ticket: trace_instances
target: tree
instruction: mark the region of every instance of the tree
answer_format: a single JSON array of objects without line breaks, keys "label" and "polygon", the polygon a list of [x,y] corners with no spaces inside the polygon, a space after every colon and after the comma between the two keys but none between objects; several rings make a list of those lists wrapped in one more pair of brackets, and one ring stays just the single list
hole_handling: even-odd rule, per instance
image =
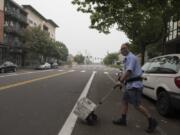
[{"label": "tree", "polygon": [[157,42],[163,42],[168,34],[167,26],[167,22],[171,19],[172,16],[176,18],[178,17],[180,9],[178,8],[180,4],[179,0],[163,0],[165,1],[159,0],[73,0],[72,4],[78,5],[78,11],[85,13],[90,13],[91,24],[90,28],[96,29],[100,32],[109,33],[110,28],[116,25],[118,30],[123,30],[131,41],[133,45],[134,44],[139,46],[141,50],[142,56],[142,64],[144,60],[144,55],[145,49],[147,45],[151,45]]},{"label": "tree", "polygon": [[64,43],[60,42],[56,42],[59,47],[59,51],[61,60],[66,61],[67,61],[68,53],[69,55],[68,50]]},{"label": "tree", "polygon": [[74,61],[78,63],[79,64],[83,64],[84,62],[85,57],[81,54],[77,54],[74,58]]},{"label": "tree", "polygon": [[118,61],[119,57],[118,58],[118,53],[108,53],[104,59],[103,61],[105,65],[112,65],[116,62],[114,61]]},{"label": "tree", "polygon": [[24,51],[29,58],[29,59],[33,60],[37,60],[40,62],[45,62],[47,61],[52,62],[53,60],[57,60],[66,61],[68,56],[68,50],[64,43],[60,43],[62,42],[52,40],[49,36],[47,32],[42,31],[39,27],[33,27],[35,28],[30,28],[26,29],[25,34],[24,32],[26,44],[24,46]]},{"label": "tree", "polygon": [[140,52],[141,49],[139,48],[141,47],[136,44],[132,44],[132,42],[129,46],[129,50],[135,54],[138,55],[141,51]]},{"label": "tree", "polygon": [[30,28],[26,29],[25,34],[24,32],[26,44],[24,45],[24,49],[29,52],[30,52],[35,55],[36,55],[38,60],[40,61],[42,60],[42,56],[47,57],[48,54],[47,53],[48,48],[49,48],[51,43],[50,40],[48,33],[41,30],[40,27],[33,27],[35,28]]}]

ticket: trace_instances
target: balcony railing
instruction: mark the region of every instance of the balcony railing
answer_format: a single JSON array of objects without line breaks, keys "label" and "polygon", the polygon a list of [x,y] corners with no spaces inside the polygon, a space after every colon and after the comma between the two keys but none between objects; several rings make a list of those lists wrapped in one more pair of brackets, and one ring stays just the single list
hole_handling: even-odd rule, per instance
[{"label": "balcony railing", "polygon": [[7,26],[6,27],[5,25],[4,30],[6,33],[11,33],[15,34],[19,36],[23,36],[23,30],[17,27]]},{"label": "balcony railing", "polygon": [[11,53],[22,53],[22,49],[20,48],[15,47],[11,47],[10,50]]},{"label": "balcony railing", "polygon": [[27,18],[19,13],[19,12],[13,10],[9,8],[8,7],[5,11],[5,14],[10,16],[16,19],[21,22],[26,23],[24,24],[29,24],[27,22]]},{"label": "balcony railing", "polygon": [[5,43],[3,44],[8,44],[8,40],[5,36],[3,42]]}]

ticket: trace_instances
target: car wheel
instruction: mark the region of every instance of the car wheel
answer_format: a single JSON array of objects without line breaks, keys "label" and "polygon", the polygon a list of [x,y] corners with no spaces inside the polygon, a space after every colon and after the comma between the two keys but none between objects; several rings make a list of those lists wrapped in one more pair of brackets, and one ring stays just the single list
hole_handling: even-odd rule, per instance
[{"label": "car wheel", "polygon": [[157,109],[160,114],[164,116],[169,116],[172,111],[172,108],[170,98],[167,92],[163,91],[158,94],[157,105]]}]

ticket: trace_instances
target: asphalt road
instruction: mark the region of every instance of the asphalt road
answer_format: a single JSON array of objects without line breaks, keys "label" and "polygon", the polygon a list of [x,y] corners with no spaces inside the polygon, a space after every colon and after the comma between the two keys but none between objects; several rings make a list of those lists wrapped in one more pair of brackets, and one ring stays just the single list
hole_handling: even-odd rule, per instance
[{"label": "asphalt road", "polygon": [[[99,65],[84,65],[82,66],[76,66],[71,68],[65,67],[61,67],[57,69],[40,71],[32,70],[20,70],[15,73],[0,74],[0,135],[73,135],[120,135],[118,134],[127,135],[144,135],[146,134],[144,130],[147,126],[147,122],[145,118],[131,106],[129,106],[128,121],[128,127],[123,127],[112,125],[112,119],[120,117],[121,95],[121,90],[115,90],[108,98],[95,112],[98,117],[98,121],[96,125],[90,126],[78,119],[71,113],[75,104],[82,93],[82,92],[87,91],[87,97],[96,103],[109,91],[110,91],[116,78],[115,73],[117,73],[116,69],[111,68]],[[180,131],[180,118],[179,113],[172,118],[165,118],[159,115],[155,107],[155,103],[147,98],[143,98],[144,105],[148,107],[153,116],[157,118],[159,123],[158,129],[152,134],[159,135],[179,135]]]}]

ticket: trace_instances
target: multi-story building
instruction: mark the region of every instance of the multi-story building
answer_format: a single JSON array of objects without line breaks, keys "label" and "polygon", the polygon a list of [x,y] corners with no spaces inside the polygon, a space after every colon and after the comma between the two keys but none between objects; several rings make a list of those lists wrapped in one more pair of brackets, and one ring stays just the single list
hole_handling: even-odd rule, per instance
[{"label": "multi-story building", "polygon": [[4,17],[4,0],[0,0],[0,43],[4,42],[3,41],[3,31]]},{"label": "multi-story building", "polygon": [[180,53],[180,19],[176,20],[173,21],[172,19],[168,24],[169,34],[166,39],[166,43],[165,48],[166,53]]},{"label": "multi-story building", "polygon": [[30,5],[23,5],[24,10],[28,13],[27,20],[28,18],[28,23],[30,27],[40,27],[42,31],[43,30],[48,32],[50,37],[55,40],[55,29],[59,26],[56,23],[49,19],[47,19],[43,16],[36,10]]},{"label": "multi-story building", "polygon": [[58,25],[51,20],[44,17],[30,5],[23,5],[22,7],[12,0],[0,0],[0,64],[5,61],[9,60],[19,65],[23,65],[24,61],[24,55],[23,48],[25,44],[24,38],[22,33],[25,28],[29,25],[31,27],[39,27],[43,30],[48,32],[50,37],[55,40],[55,30]]},{"label": "multi-story building", "polygon": [[22,32],[27,26],[27,14],[25,10],[15,2],[12,0],[5,0],[4,3],[4,31],[3,38],[4,38],[3,42],[5,47],[4,48],[3,52],[4,52],[2,57],[3,57],[2,61],[8,60],[12,61],[18,65],[22,65],[23,61],[23,48],[24,40]]},{"label": "multi-story building", "polygon": [[3,34],[4,36],[3,31],[4,17],[4,0],[0,0],[0,63],[2,63],[3,55]]}]

